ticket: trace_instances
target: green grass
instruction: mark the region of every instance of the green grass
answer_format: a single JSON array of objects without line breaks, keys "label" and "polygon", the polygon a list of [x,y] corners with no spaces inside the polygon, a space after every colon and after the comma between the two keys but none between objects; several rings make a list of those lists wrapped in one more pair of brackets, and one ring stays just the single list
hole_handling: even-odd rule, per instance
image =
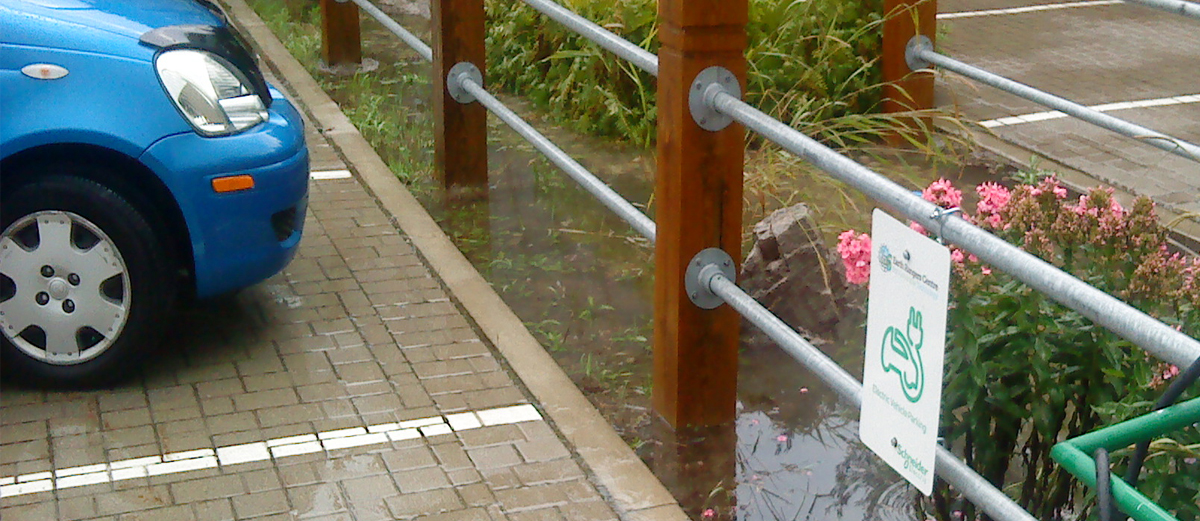
[{"label": "green grass", "polygon": [[249,4],[280,39],[292,55],[298,59],[374,147],[397,177],[417,193],[426,193],[432,189],[434,174],[431,148],[433,127],[430,111],[411,108],[427,102],[430,88],[428,63],[414,60],[416,55],[394,41],[391,34],[364,33],[364,49],[387,49],[387,52],[370,52],[380,63],[377,71],[337,77],[320,71],[320,10],[318,5],[277,0],[247,0]]}]

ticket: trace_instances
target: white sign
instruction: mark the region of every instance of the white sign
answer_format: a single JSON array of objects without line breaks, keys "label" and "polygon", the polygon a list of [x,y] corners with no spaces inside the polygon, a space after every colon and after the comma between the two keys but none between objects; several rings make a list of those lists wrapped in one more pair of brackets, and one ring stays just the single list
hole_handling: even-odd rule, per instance
[{"label": "white sign", "polygon": [[910,228],[877,208],[873,214],[872,247],[860,435],[866,445],[926,496],[932,491],[941,398],[950,266],[950,253],[946,247]]}]

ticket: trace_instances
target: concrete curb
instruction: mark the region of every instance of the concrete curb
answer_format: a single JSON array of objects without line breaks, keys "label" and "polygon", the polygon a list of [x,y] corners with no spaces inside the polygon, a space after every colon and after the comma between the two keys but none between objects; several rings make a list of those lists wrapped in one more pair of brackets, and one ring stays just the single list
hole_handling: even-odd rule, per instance
[{"label": "concrete curb", "polygon": [[492,343],[498,349],[556,426],[593,474],[597,484],[622,519],[629,521],[683,520],[687,517],[667,489],[623,441],[527,330],[521,321],[468,261],[418,202],[396,177],[340,109],[243,0],[223,0],[232,20],[257,46],[265,61],[288,86],[302,107],[344,158],[349,167],[392,217]]}]

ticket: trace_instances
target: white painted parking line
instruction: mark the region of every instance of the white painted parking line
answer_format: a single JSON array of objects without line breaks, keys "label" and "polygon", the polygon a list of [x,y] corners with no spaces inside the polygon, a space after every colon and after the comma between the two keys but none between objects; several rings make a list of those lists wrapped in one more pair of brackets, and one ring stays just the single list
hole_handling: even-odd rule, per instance
[{"label": "white painted parking line", "polygon": [[290,444],[273,447],[271,450],[273,457],[278,458],[314,453],[324,450],[320,442],[314,441],[295,444]]},{"label": "white painted parking line", "polygon": [[368,433],[366,429],[361,427],[354,428],[344,429],[320,433],[318,435],[318,439],[325,440],[360,435]]},{"label": "white painted parking line", "polygon": [[532,405],[521,405],[482,411],[477,413],[483,425],[490,426],[515,423],[541,419],[540,415]]},{"label": "white painted parking line", "polygon": [[5,497],[49,491],[53,489],[53,483],[49,479],[24,483],[20,483],[4,486],[0,486],[0,497]]},{"label": "white painted parking line", "polygon": [[219,462],[221,466],[228,466],[243,463],[267,460],[271,457],[267,444],[264,442],[256,442],[247,444],[223,447],[216,450]]},{"label": "white painted parking line", "polygon": [[151,457],[133,458],[135,459],[122,460],[110,463],[110,468],[115,470],[120,469],[143,467],[162,461],[162,456],[149,456]]},{"label": "white painted parking line", "polygon": [[273,447],[285,445],[316,441],[317,440],[317,436],[313,434],[307,434],[303,435],[300,435],[266,441],[267,447]]},{"label": "white painted parking line", "polygon": [[[1088,108],[1101,112],[1105,112],[1141,108],[1155,107],[1195,103],[1200,103],[1200,94],[1153,99],[1095,105]],[[1068,117],[1068,115],[1059,111],[1040,112],[983,121],[978,124],[986,128],[994,128],[1026,123],[1057,119]]]},{"label": "white painted parking line", "polygon": [[459,431],[477,428],[481,427],[482,425],[476,414],[469,412],[465,413],[448,415],[447,420],[451,428],[455,431]]},{"label": "white painted parking line", "polygon": [[388,437],[391,441],[399,441],[420,438],[421,436],[420,432],[416,429],[404,429],[402,430],[390,431],[386,433]]},{"label": "white painted parking line", "polygon": [[345,179],[352,177],[352,175],[349,170],[334,170],[330,171],[316,171],[310,172],[310,178],[314,180],[322,180]]},{"label": "white painted parking line", "polygon": [[108,468],[108,464],[96,464],[94,465],[89,465],[62,469],[55,471],[55,477],[60,478],[83,474],[87,474],[106,471]]},{"label": "white painted parking line", "polygon": [[1086,1],[1036,5],[1014,8],[945,13],[937,13],[937,19],[942,20],[991,16],[1016,14],[1083,7],[1089,7],[1122,4],[1124,0],[1091,0]]},{"label": "white painted parking line", "polygon": [[107,472],[95,472],[97,473],[80,474],[58,479],[54,482],[57,489],[63,489],[81,486],[104,483],[110,481],[110,477]]},{"label": "white painted parking line", "polygon": [[0,477],[0,498],[160,475],[173,474],[314,453],[436,436],[484,427],[543,420],[534,405],[525,404],[473,412],[465,412],[398,422],[334,430],[216,448],[208,448],[80,466],[15,476]]},{"label": "white painted parking line", "polygon": [[419,428],[422,435],[429,437],[445,434],[453,432],[449,426],[444,424],[438,424]]},{"label": "white painted parking line", "polygon": [[[147,476],[146,467],[132,467],[123,469],[113,470],[111,478],[113,482],[144,477]],[[0,496],[3,496],[2,492],[0,492]]]},{"label": "white painted parking line", "polygon": [[53,476],[51,472],[37,472],[39,473],[34,473],[20,476],[16,477],[18,482],[28,482],[49,479]]},{"label": "white painted parking line", "polygon": [[386,433],[365,434],[346,436],[323,440],[322,444],[327,451],[377,444],[387,443],[388,439]]},{"label": "white painted parking line", "polygon": [[163,455],[163,462],[169,462],[192,459],[210,456],[214,456],[215,454],[214,450],[206,448],[196,450],[174,453]]}]

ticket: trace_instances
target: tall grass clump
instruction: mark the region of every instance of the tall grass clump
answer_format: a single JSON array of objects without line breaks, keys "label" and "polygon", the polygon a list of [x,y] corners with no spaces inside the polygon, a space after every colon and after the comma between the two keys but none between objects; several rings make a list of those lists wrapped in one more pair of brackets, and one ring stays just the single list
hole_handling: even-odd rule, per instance
[{"label": "tall grass clump", "polygon": [[[881,0],[846,2],[835,0],[750,0],[747,101],[786,123],[805,128],[809,122],[821,122],[822,127],[809,129],[821,135],[837,129],[839,144],[854,140],[863,128],[870,127],[860,115],[875,112],[880,102],[880,73],[876,65],[881,43]],[[654,140],[656,124],[655,79],[521,3],[508,0],[487,0],[489,81],[499,88],[526,96],[555,119],[581,132],[622,139],[647,147]],[[657,53],[657,2],[650,0],[565,0],[564,6],[651,52]]]}]

